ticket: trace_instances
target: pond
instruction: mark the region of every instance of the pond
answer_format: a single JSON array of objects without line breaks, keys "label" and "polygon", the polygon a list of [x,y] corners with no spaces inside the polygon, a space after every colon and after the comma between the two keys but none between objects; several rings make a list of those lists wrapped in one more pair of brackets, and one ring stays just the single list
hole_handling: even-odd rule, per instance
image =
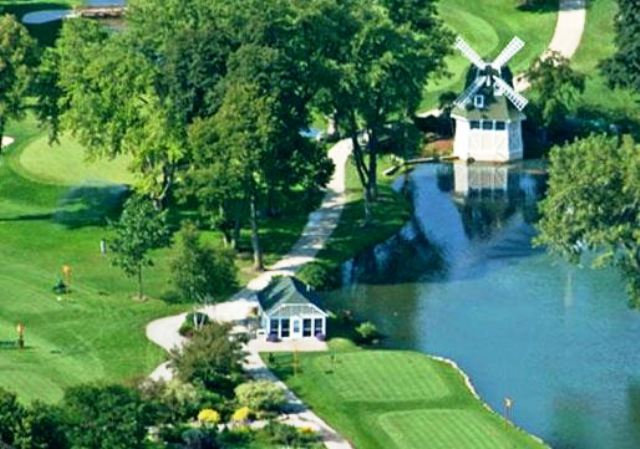
[{"label": "pond", "polygon": [[415,204],[414,218],[396,238],[358,257],[344,267],[345,287],[327,295],[326,301],[336,309],[350,309],[359,317],[374,321],[386,336],[385,346],[409,348],[454,359],[469,376],[483,399],[495,410],[501,412],[505,396],[514,399],[513,420],[520,426],[537,435],[557,449],[640,448],[640,350],[637,343],[640,333],[640,312],[627,309],[623,279],[613,270],[596,270],[570,266],[530,244],[535,235],[536,203],[545,190],[545,177],[539,164],[529,163],[514,167],[449,165],[417,167],[407,183]]},{"label": "pond", "polygon": [[[73,11],[69,9],[51,9],[49,10],[44,10],[29,12],[22,16],[21,21],[27,25],[40,25],[61,20],[71,15]],[[125,5],[126,1],[124,0],[88,0],[84,3],[90,7],[120,6]]]}]

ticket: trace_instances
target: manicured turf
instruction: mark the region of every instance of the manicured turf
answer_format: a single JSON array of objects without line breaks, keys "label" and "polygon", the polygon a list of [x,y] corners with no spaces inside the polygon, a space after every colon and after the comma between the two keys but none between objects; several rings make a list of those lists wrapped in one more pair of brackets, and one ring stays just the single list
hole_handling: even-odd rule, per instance
[{"label": "manicured turf", "polygon": [[612,90],[607,86],[604,78],[600,73],[598,67],[601,61],[612,55],[615,51],[614,38],[614,21],[617,8],[617,0],[599,0],[590,3],[588,11],[586,27],[580,47],[572,60],[572,64],[574,68],[588,75],[586,82],[586,90],[580,102],[581,108],[594,117],[605,117],[609,114],[613,118],[626,117],[640,122],[640,95],[628,90]]},{"label": "manicured turf", "polygon": [[[429,359],[418,354],[394,352],[370,352],[361,353],[357,352],[340,355],[339,369],[335,369],[332,374],[332,387],[344,401],[382,402],[387,401],[408,401],[418,398],[426,398],[433,400],[448,396],[450,392],[446,384],[439,376],[434,366]],[[333,365],[329,354],[314,359],[314,369],[327,371],[332,370]],[[421,372],[425,375],[416,378],[415,371]]]},{"label": "manicured turf", "polygon": [[[479,1],[457,0],[441,0],[438,7],[441,15],[445,22],[454,33],[461,35],[485,60],[492,60],[515,35],[526,41],[526,46],[514,58],[510,68],[516,73],[526,70],[532,61],[540,55],[550,42],[555,26],[557,11],[545,7],[539,11],[522,11],[517,8],[517,2],[512,0],[487,0]],[[431,82],[427,85],[421,109],[429,109],[437,106],[439,95],[447,91],[462,92],[464,79],[470,63],[456,51],[447,61],[449,74]]]},{"label": "manicured turf", "polygon": [[480,449],[541,448],[546,447],[524,432],[506,423],[502,418],[486,409],[467,389],[461,375],[449,365],[415,352],[358,350],[352,348],[342,352],[324,353],[298,353],[299,364],[294,375],[292,354],[277,354],[272,369],[318,414],[360,449]]},{"label": "manicured turf", "polygon": [[[146,375],[165,358],[164,352],[145,338],[144,326],[153,319],[177,313],[191,305],[170,305],[161,299],[173,297],[169,280],[169,260],[173,249],[157,251],[154,256],[156,266],[145,270],[145,293],[150,299],[142,303],[132,300],[136,283],[111,266],[109,258],[100,254],[100,240],[108,235],[105,216],[117,217],[127,188],[121,185],[104,183],[107,179],[123,181],[130,176],[124,171],[125,163],[100,163],[104,172],[92,165],[83,165],[79,146],[65,139],[61,148],[46,149],[45,136],[30,117],[26,122],[10,125],[7,134],[16,138],[16,143],[7,149],[0,159],[0,254],[3,260],[0,275],[0,387],[12,388],[25,401],[36,399],[55,401],[60,398],[65,387],[82,382],[102,380],[115,382]],[[262,234],[267,261],[274,261],[290,248],[306,222],[307,212],[299,207],[295,214],[265,221]],[[72,293],[58,300],[52,289],[65,263],[72,267]],[[16,337],[15,327],[18,322],[25,322],[27,350],[19,351],[13,348]],[[242,281],[256,275],[248,268],[250,262],[244,254],[238,259]],[[221,241],[220,234],[208,231],[204,236],[218,245]],[[57,181],[77,184],[73,185],[51,184],[50,168]],[[249,248],[248,235],[244,232],[240,247]],[[59,164],[68,156],[70,169],[64,171]],[[102,184],[90,185],[97,177],[102,177]],[[219,296],[224,298],[235,290],[230,288]],[[313,202],[306,202],[309,208],[315,207]]]},{"label": "manicured turf", "polygon": [[[449,449],[453,447],[461,447],[473,449],[510,449],[514,447],[512,440],[500,425],[488,418],[484,412],[452,409],[450,410],[417,410],[387,413],[380,416],[379,420],[380,426],[398,448],[412,448],[427,447],[431,449]],[[428,441],[428,446],[423,444]]]},{"label": "manicured turf", "polygon": [[127,156],[122,156],[112,160],[105,159],[87,160],[87,154],[85,148],[67,136],[62,136],[59,143],[49,144],[47,135],[43,135],[33,140],[20,154],[19,162],[22,169],[21,174],[43,181],[68,185],[87,184],[105,184],[109,183],[122,184],[130,184],[134,183],[134,176],[127,170],[132,159]]}]

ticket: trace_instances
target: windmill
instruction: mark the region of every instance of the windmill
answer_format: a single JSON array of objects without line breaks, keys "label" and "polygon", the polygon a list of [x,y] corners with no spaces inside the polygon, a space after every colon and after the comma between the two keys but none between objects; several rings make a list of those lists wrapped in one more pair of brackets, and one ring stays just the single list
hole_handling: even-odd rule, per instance
[{"label": "windmill", "polygon": [[521,122],[527,118],[522,111],[528,103],[527,99],[516,91],[512,86],[510,72],[507,68],[507,63],[524,47],[524,42],[515,36],[492,62],[485,62],[463,38],[457,37],[454,47],[458,50],[472,63],[471,72],[465,89],[455,101],[451,116],[456,122],[456,130],[454,142],[454,155],[463,160],[502,162],[523,158],[523,148]]}]

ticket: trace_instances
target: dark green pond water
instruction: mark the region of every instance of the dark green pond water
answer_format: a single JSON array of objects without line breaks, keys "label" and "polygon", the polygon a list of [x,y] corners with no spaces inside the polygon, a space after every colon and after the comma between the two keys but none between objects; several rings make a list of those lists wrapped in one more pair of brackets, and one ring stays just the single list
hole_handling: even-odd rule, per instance
[{"label": "dark green pond water", "polygon": [[559,449],[640,448],[640,312],[627,309],[623,280],[614,270],[595,270],[571,266],[531,246],[536,216],[536,203],[544,191],[545,179],[539,167],[533,164],[509,169],[505,167],[421,166],[410,176],[409,184],[415,207],[414,220],[405,227],[399,237],[360,256],[344,267],[345,287],[326,296],[333,308],[351,309],[358,317],[373,320],[387,337],[386,346],[408,348],[452,358],[468,373],[482,398],[500,412],[505,395],[514,399],[513,421]]}]

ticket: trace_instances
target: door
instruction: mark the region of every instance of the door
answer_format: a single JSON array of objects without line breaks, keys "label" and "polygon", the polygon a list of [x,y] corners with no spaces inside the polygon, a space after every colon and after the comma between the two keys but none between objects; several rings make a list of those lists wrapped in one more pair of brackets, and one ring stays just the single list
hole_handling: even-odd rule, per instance
[{"label": "door", "polygon": [[301,327],[301,320],[297,318],[293,318],[292,321],[292,338],[300,338],[302,334]]}]

